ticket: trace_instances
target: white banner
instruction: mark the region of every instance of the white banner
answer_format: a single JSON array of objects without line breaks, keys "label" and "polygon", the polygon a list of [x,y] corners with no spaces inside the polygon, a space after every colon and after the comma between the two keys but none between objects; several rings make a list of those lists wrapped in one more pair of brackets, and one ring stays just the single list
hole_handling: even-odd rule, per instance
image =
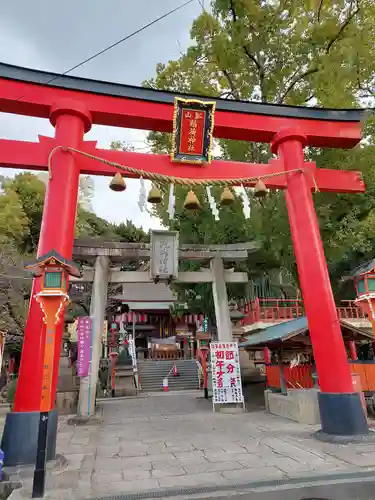
[{"label": "white banner", "polygon": [[128,341],[128,350],[131,357],[132,359],[132,363],[133,369],[135,372],[137,367],[136,352],[135,345],[132,334],[131,336],[130,334]]},{"label": "white banner", "polygon": [[220,404],[231,403],[244,403],[242,388],[240,368],[238,342],[211,342],[210,348],[212,375],[213,404],[222,403]]}]

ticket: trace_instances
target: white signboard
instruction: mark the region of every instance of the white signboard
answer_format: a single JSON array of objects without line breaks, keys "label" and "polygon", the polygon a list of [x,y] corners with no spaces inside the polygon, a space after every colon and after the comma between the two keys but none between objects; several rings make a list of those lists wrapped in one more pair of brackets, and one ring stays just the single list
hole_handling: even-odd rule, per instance
[{"label": "white signboard", "polygon": [[107,320],[104,320],[103,328],[102,333],[102,343],[106,345],[107,344],[108,336],[108,324]]},{"label": "white signboard", "polygon": [[137,366],[136,355],[136,351],[134,342],[133,337],[134,336],[130,335],[128,341],[128,350],[130,355],[132,359],[132,364],[134,372],[135,371]]},{"label": "white signboard", "polygon": [[244,404],[241,379],[238,344],[237,342],[211,342],[210,349],[212,372],[212,380],[213,404],[238,403]]},{"label": "white signboard", "polygon": [[178,277],[178,233],[170,231],[151,231],[151,264],[150,268],[151,278],[168,279],[172,278],[177,279]]}]

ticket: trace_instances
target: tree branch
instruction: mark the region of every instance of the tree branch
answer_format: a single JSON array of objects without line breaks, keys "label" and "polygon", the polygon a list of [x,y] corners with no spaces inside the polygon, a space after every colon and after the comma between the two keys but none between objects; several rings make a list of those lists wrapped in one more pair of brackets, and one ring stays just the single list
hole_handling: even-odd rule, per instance
[{"label": "tree branch", "polygon": [[221,71],[227,80],[232,94],[235,98],[236,99],[240,99],[240,95],[235,86],[231,76],[230,75],[227,70],[221,70]]},{"label": "tree branch", "polygon": [[263,71],[263,69],[261,65],[254,55],[252,54],[251,53],[248,48],[244,45],[243,44],[243,48],[245,52],[248,57],[257,67],[259,72]]},{"label": "tree branch", "polygon": [[232,15],[234,23],[235,22],[237,22],[237,17],[236,12],[234,6],[234,0],[230,0],[230,8]]},{"label": "tree branch", "polygon": [[305,99],[304,103],[308,103],[310,101],[315,97],[315,93],[311,93],[313,94],[309,95],[309,97]]},{"label": "tree branch", "polygon": [[[261,101],[266,103],[267,97],[265,94],[264,84],[265,76],[264,67],[260,62],[251,52],[247,46],[244,43],[242,47],[247,56],[256,66],[258,71],[259,79],[259,83],[261,91]],[[233,24],[236,24],[238,17],[235,8],[234,4],[234,0],[230,0],[230,10],[232,14]]]},{"label": "tree branch", "polygon": [[332,47],[335,43],[340,37],[346,28],[350,23],[355,16],[360,12],[360,7],[358,6],[353,12],[349,14],[348,18],[345,21],[340,27],[340,28],[337,33],[330,41],[327,46],[326,50],[326,54],[330,54],[329,53]]},{"label": "tree branch", "polygon": [[367,85],[363,85],[360,78],[360,71],[358,54],[357,52],[356,71],[356,77],[358,89],[359,90],[363,92],[367,92],[368,96],[366,97],[375,97],[375,86],[373,91],[371,88]]},{"label": "tree branch", "polygon": [[13,307],[10,301],[8,299],[3,306],[7,306],[6,307],[10,317],[12,318],[14,322],[18,327],[23,334],[24,327],[24,324],[20,322],[19,318],[18,318],[13,309]]},{"label": "tree branch", "polygon": [[[358,6],[354,11],[350,12],[347,18],[341,26],[335,36],[329,41],[325,51],[328,55],[333,46],[339,39],[342,34],[347,27],[355,16],[359,13],[360,7]],[[295,86],[299,82],[309,76],[318,72],[319,68],[316,66],[295,77],[277,102],[281,104],[289,93]],[[324,0],[321,0],[318,11],[318,19],[319,19],[321,12],[322,7]]]},{"label": "tree branch", "polygon": [[325,0],[320,0],[317,13],[317,21],[320,22],[320,18],[323,5],[324,1]]},{"label": "tree branch", "polygon": [[[259,72],[263,69],[261,65],[257,59],[249,50],[244,43],[243,48],[246,54],[250,59],[256,66]],[[230,9],[232,14],[233,22],[235,25],[238,19],[234,5],[234,0],[230,0]]]},{"label": "tree branch", "polygon": [[295,77],[281,96],[279,100],[278,99],[278,104],[282,104],[286,97],[289,93],[294,88],[297,83],[309,76],[318,72],[320,70],[316,67],[307,70],[303,73]]},{"label": "tree branch", "polygon": [[368,95],[365,97],[375,97],[375,87],[373,91],[370,87],[369,87],[366,85],[364,85],[361,83],[359,75],[357,77],[357,81],[358,89],[363,92],[367,92]]}]

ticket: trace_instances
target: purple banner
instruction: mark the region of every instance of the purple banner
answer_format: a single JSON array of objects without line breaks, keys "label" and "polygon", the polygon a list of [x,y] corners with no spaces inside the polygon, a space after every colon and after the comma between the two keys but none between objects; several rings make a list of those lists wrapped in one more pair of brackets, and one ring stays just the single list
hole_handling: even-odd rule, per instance
[{"label": "purple banner", "polygon": [[81,377],[85,377],[89,375],[89,371],[91,348],[92,326],[92,321],[91,317],[79,317],[77,321],[77,338],[78,346],[77,369],[77,376]]}]

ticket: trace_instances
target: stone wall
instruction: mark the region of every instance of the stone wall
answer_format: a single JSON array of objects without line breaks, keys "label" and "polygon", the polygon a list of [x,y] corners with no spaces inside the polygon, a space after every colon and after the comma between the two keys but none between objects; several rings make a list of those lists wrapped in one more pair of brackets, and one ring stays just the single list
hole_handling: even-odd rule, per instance
[{"label": "stone wall", "polygon": [[273,392],[269,390],[265,390],[265,400],[266,410],[270,413],[279,416],[301,423],[315,425],[320,423],[320,418],[318,402],[318,389],[289,389],[287,395]]}]

